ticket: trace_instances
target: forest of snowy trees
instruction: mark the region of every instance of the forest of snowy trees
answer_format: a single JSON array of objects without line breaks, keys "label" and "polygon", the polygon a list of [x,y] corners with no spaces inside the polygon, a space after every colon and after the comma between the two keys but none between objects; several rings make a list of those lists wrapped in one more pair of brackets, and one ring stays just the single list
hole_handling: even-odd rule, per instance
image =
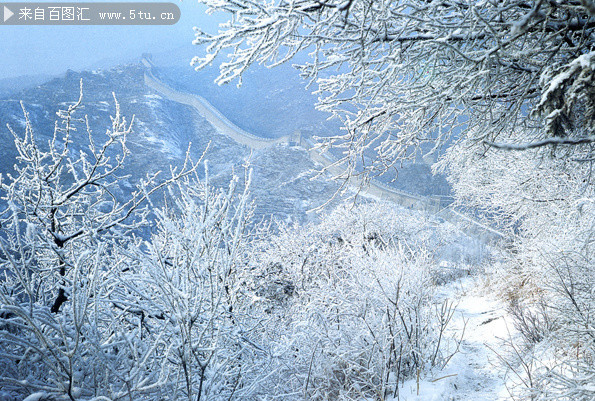
[{"label": "forest of snowy trees", "polygon": [[[0,177],[0,396],[29,400],[379,400],[398,399],[400,382],[423,375],[444,367],[458,351],[458,338],[445,338],[457,306],[439,293],[439,285],[457,277],[444,277],[437,263],[439,249],[453,245],[454,227],[424,215],[381,203],[347,204],[322,214],[318,222],[297,226],[253,221],[249,166],[224,188],[215,188],[209,183],[208,163],[187,157],[184,165],[139,179],[130,193],[121,193],[117,184],[129,156],[126,139],[135,124],[122,116],[116,99],[111,127],[92,127],[80,109],[83,95],[59,113],[52,141],[40,143],[24,108],[24,130],[11,129],[18,154],[14,172]],[[471,252],[459,264],[477,266],[464,274],[489,274],[500,298],[506,301],[519,336],[494,353],[511,372],[511,400],[595,400],[595,297],[593,147],[595,140],[595,2],[591,0],[381,1],[363,0],[203,0],[211,12],[224,11],[230,18],[215,34],[197,30],[195,43],[204,45],[205,53],[192,61],[200,69],[222,58],[218,83],[241,82],[242,74],[256,62],[276,66],[305,51],[312,61],[296,66],[320,96],[318,107],[343,122],[343,134],[320,140],[320,148],[342,151],[343,176],[370,177],[397,169],[404,160],[432,154],[435,170],[447,173],[458,204],[469,207],[508,235],[500,245],[502,262]]]},{"label": "forest of snowy trees", "polygon": [[299,52],[309,52],[311,61],[297,67],[319,92],[319,106],[344,122],[344,134],[323,141],[322,146],[342,149],[346,176],[381,174],[420,153],[438,153],[437,169],[448,174],[458,202],[485,212],[493,222],[510,233],[509,256],[502,290],[509,301],[525,343],[517,345],[525,390],[516,395],[529,399],[591,400],[595,398],[595,291],[595,271],[592,251],[594,227],[593,145],[595,141],[595,2],[587,0],[422,1],[308,0],[268,2],[205,0],[210,12],[225,11],[232,17],[216,34],[197,30],[195,43],[207,45],[205,54],[192,60],[200,69],[221,54],[228,58],[221,63],[219,84],[241,78],[242,73],[256,62],[272,66],[289,61]]}]

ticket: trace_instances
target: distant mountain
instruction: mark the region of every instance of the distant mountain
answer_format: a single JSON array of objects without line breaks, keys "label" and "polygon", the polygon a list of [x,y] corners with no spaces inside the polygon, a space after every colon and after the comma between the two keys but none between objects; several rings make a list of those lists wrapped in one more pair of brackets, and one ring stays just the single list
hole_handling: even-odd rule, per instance
[{"label": "distant mountain", "polygon": [[[129,65],[105,71],[81,72],[68,71],[63,77],[53,79],[43,84],[0,99],[0,120],[3,128],[8,123],[19,133],[24,129],[24,120],[20,105],[21,99],[28,112],[40,144],[46,143],[52,136],[56,111],[75,101],[79,93],[79,80],[83,79],[84,97],[84,108],[80,116],[87,114],[96,140],[100,140],[104,132],[110,125],[110,116],[114,110],[113,91],[121,106],[122,114],[131,118],[134,114],[134,134],[129,137],[128,146],[132,153],[125,171],[132,177],[120,181],[120,197],[132,189],[131,183],[147,173],[158,170],[168,170],[170,165],[180,165],[190,142],[193,156],[196,160],[210,144],[207,156],[211,183],[216,186],[226,186],[233,172],[242,177],[245,163],[249,159],[253,171],[252,192],[256,206],[256,218],[275,216],[279,220],[292,221],[308,219],[307,210],[322,204],[332,197],[337,185],[322,178],[312,179],[317,168],[302,148],[280,145],[253,152],[228,138],[218,134],[210,124],[190,108],[164,98],[144,85],[144,71],[140,65]],[[0,172],[10,172],[16,156],[9,129],[0,128],[0,139],[4,145],[0,149]],[[80,140],[73,138],[75,147],[84,144],[84,133],[79,131]]]},{"label": "distant mountain", "polygon": [[0,79],[0,97],[4,97],[14,93],[19,92],[25,89],[39,85],[50,80],[54,76],[50,75],[39,74],[41,75],[27,75],[15,77],[7,78]]},{"label": "distant mountain", "polygon": [[[113,92],[119,101],[123,115],[134,119],[134,134],[129,137],[128,145],[132,153],[126,172],[132,177],[121,180],[120,196],[124,196],[133,189],[132,183],[146,173],[158,170],[167,171],[170,165],[180,165],[190,142],[193,156],[197,160],[209,143],[208,159],[211,183],[217,186],[226,186],[233,172],[243,177],[243,166],[249,158],[253,171],[252,193],[255,201],[257,218],[274,216],[278,219],[289,221],[300,221],[310,218],[307,211],[328,201],[339,185],[320,177],[314,179],[319,168],[302,148],[284,145],[253,151],[218,133],[204,118],[188,107],[162,97],[144,85],[144,68],[139,64],[132,64],[111,69],[80,72],[69,71],[63,76],[9,95],[0,96],[0,172],[11,172],[16,155],[12,136],[6,128],[8,122],[18,133],[24,129],[24,119],[20,104],[22,100],[42,145],[52,136],[56,110],[66,107],[78,98],[80,78],[84,82],[84,108],[79,116],[88,115],[96,140],[101,140],[104,131],[111,125],[109,116],[114,112]],[[197,72],[178,65],[157,69],[162,79],[178,89],[202,95],[238,126],[256,135],[272,138],[290,134],[297,130],[305,136],[339,133],[339,123],[326,121],[327,115],[313,109],[314,98],[303,86],[303,82],[289,66],[276,69],[257,69],[247,74],[241,91],[231,85],[219,87],[212,83],[216,71]],[[434,177],[426,164],[408,164],[399,169],[398,179],[390,185],[399,189],[423,195],[448,194],[450,189],[442,176]],[[83,137],[78,144],[75,137],[75,147],[84,142]],[[384,181],[394,178],[387,176]]]}]

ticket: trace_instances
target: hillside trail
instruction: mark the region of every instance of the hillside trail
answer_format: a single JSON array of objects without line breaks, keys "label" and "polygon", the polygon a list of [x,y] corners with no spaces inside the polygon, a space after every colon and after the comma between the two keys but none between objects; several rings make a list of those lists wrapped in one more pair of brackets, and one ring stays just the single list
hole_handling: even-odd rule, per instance
[{"label": "hillside trail", "polygon": [[439,289],[440,296],[456,304],[456,310],[447,330],[447,354],[452,353],[460,342],[458,350],[443,369],[434,371],[426,377],[422,377],[418,384],[416,379],[408,380],[400,387],[398,397],[392,399],[402,401],[493,401],[510,400],[511,397],[505,383],[506,370],[499,357],[507,353],[506,342],[517,335],[511,317],[508,313],[505,303],[488,290],[477,278],[469,277],[449,284]]}]

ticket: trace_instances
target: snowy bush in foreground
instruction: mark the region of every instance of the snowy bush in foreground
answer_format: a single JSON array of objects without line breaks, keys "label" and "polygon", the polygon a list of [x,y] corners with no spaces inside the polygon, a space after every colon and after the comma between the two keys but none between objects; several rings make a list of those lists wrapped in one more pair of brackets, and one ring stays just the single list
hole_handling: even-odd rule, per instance
[{"label": "snowy bush in foreground", "polygon": [[2,277],[0,284],[0,382],[6,391],[43,391],[49,397],[64,396],[71,399],[98,394],[102,388],[112,388],[113,393],[132,394],[136,391],[143,391],[159,377],[158,371],[124,370],[125,362],[153,357],[156,348],[134,341],[130,322],[114,310],[107,300],[111,275],[120,265],[116,249],[118,243],[132,239],[129,233],[145,225],[148,212],[144,205],[152,193],[192,172],[196,166],[186,163],[181,171],[172,170],[170,179],[159,181],[157,176],[150,176],[140,182],[127,200],[121,202],[113,195],[119,174],[127,157],[126,138],[132,128],[121,115],[117,101],[115,115],[101,142],[90,130],[87,119],[74,116],[82,104],[82,82],[79,100],[65,110],[59,111],[53,137],[46,143],[38,143],[26,111],[24,136],[12,131],[19,157],[13,174],[0,178],[0,189],[5,209],[0,212],[0,270]]},{"label": "snowy bush in foreground", "polygon": [[[3,391],[21,399],[30,394],[33,399],[130,399],[199,398],[204,383],[204,394],[215,393],[214,386],[222,384],[217,375],[223,376],[233,393],[241,376],[224,369],[229,366],[240,367],[234,360],[244,357],[241,340],[249,343],[249,329],[242,329],[242,310],[232,311],[229,307],[235,297],[232,279],[236,261],[243,248],[246,192],[238,202],[233,194],[235,183],[228,193],[213,192],[195,179],[189,180],[197,167],[188,160],[179,172],[172,168],[171,178],[158,182],[157,174],[142,180],[127,200],[120,202],[112,193],[127,154],[126,137],[132,129],[120,115],[118,104],[104,143],[100,145],[87,125],[87,146],[78,151],[73,148],[82,142],[74,136],[86,120],[73,117],[81,103],[81,98],[66,110],[60,112],[53,139],[47,144],[38,144],[28,117],[24,137],[14,133],[19,157],[15,175],[0,182],[3,200],[7,206],[1,213],[0,252],[0,381]],[[175,220],[169,208],[158,214],[159,230],[151,242],[140,241],[133,233],[146,225],[149,210],[142,207],[155,190],[178,183],[178,208],[184,212]],[[223,347],[230,353],[223,355],[217,352]]]},{"label": "snowy bush in foreground", "polygon": [[240,284],[246,273],[245,258],[250,244],[245,232],[251,209],[248,204],[248,178],[243,194],[236,195],[237,176],[231,183],[227,191],[210,189],[207,184],[196,180],[180,184],[172,206],[159,213],[156,234],[140,249],[134,251],[130,261],[133,265],[119,276],[118,293],[113,295],[123,311],[139,319],[139,335],[144,335],[147,341],[163,341],[159,363],[169,376],[164,388],[167,399],[210,400],[250,399],[262,390],[258,380],[265,373],[270,374],[268,363],[270,354],[266,345],[259,340],[264,319],[250,313],[248,300]]},{"label": "snowy bush in foreground", "polygon": [[278,330],[272,339],[286,364],[281,378],[292,378],[278,383],[277,394],[296,394],[295,398],[326,399],[382,399],[397,391],[397,380],[424,374],[430,368],[442,365],[450,356],[441,349],[440,337],[453,311],[448,305],[444,309],[437,301],[430,271],[435,262],[422,241],[415,243],[423,225],[421,221],[403,216],[402,220],[391,220],[388,216],[396,213],[375,203],[350,209],[340,208],[324,218],[321,223],[303,228],[288,228],[268,243],[252,263],[256,264],[254,277],[250,285],[258,296],[254,302],[279,320]]},{"label": "snowy bush in foreground", "polygon": [[[537,313],[533,312],[536,320],[525,326],[533,329],[523,332],[525,343],[514,352],[515,371],[516,377],[512,393],[520,399],[541,400],[573,400],[585,401],[595,399],[595,327],[593,323],[595,316],[595,273],[593,269],[594,261],[589,251],[584,248],[583,252],[561,252],[554,258],[550,259],[544,269],[549,274],[542,297],[544,306]],[[531,315],[533,309],[529,306],[523,305],[526,314]],[[526,320],[516,315],[517,326]],[[542,335],[534,336],[535,331]]]}]

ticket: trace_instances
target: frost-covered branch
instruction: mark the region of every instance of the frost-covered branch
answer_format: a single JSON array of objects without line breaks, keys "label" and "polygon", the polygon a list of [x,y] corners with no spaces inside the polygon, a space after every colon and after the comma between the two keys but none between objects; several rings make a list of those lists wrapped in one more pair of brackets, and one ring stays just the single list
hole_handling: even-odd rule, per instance
[{"label": "frost-covered branch", "polygon": [[[53,136],[47,144],[38,144],[27,111],[23,108],[25,123],[25,133],[21,136],[11,128],[18,154],[15,175],[9,175],[7,180],[0,181],[0,189],[9,207],[0,215],[4,227],[25,224],[37,227],[36,234],[49,252],[54,254],[57,260],[56,269],[60,276],[65,276],[70,267],[69,244],[75,240],[90,239],[98,235],[105,235],[115,228],[132,230],[144,224],[148,211],[143,207],[150,196],[162,188],[171,184],[194,171],[197,165],[191,162],[188,154],[181,170],[172,170],[170,178],[160,179],[158,173],[148,176],[137,185],[137,189],[125,200],[119,200],[113,194],[118,184],[119,177],[129,153],[126,144],[126,138],[132,131],[132,122],[128,123],[121,114],[119,104],[115,99],[115,114],[112,118],[111,128],[106,130],[104,143],[98,144],[90,129],[87,118],[77,118],[76,114],[82,103],[83,94],[81,82],[79,99],[67,109],[58,112]],[[68,298],[63,284],[58,287],[52,311],[57,313]],[[82,144],[79,132],[82,128],[86,134],[82,139],[87,141],[86,149]]]},{"label": "frost-covered branch", "polygon": [[[341,118],[346,130],[345,134],[324,139],[330,144],[342,150],[346,159],[366,173],[387,171],[400,159],[414,157],[420,146],[423,152],[435,151],[455,137],[467,137],[477,144],[485,142],[533,142],[555,136],[573,138],[593,135],[593,62],[589,61],[595,39],[595,18],[590,1],[549,2],[512,0],[475,3],[448,0],[436,2],[418,0],[384,1],[359,0],[345,1],[286,0],[271,2],[203,0],[211,12],[221,11],[230,15],[229,21],[221,25],[219,32],[210,34],[197,29],[195,44],[204,45],[205,54],[192,60],[198,70],[210,64],[219,56],[226,55],[228,59],[220,64],[219,85],[240,78],[246,69],[257,63],[273,66],[293,59],[297,53],[308,52],[310,60],[298,66],[304,77],[318,83],[319,108]],[[559,116],[552,115],[553,110],[562,110]]]}]

